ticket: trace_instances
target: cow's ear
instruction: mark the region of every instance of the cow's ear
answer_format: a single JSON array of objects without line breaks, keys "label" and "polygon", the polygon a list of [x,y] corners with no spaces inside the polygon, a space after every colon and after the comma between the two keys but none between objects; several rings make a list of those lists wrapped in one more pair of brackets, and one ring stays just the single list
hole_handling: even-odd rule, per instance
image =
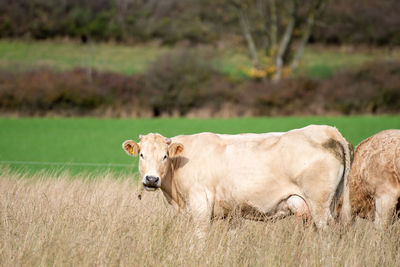
[{"label": "cow's ear", "polygon": [[179,143],[173,143],[171,144],[170,144],[168,148],[168,152],[170,157],[175,157],[179,155],[183,150],[184,148],[183,144]]},{"label": "cow's ear", "polygon": [[135,141],[129,140],[127,140],[123,142],[122,147],[127,154],[131,156],[137,156],[139,154],[140,150],[140,146]]}]

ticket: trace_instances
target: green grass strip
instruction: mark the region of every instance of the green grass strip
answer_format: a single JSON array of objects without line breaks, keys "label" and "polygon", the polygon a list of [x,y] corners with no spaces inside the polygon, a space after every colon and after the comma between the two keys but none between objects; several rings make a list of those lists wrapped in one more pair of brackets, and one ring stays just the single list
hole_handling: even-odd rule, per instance
[{"label": "green grass strip", "polygon": [[[137,159],[127,156],[121,148],[122,141],[129,139],[138,140],[139,134],[146,134],[152,132],[157,132],[168,137],[183,134],[191,134],[205,131],[230,134],[249,132],[259,133],[268,132],[287,131],[291,129],[303,127],[310,124],[325,124],[337,127],[342,134],[355,146],[364,139],[384,129],[400,129],[400,116],[355,116],[353,117],[294,117],[260,118],[208,119],[165,118],[161,119],[109,119],[87,118],[0,118],[0,161],[14,170],[28,172],[43,170],[69,171],[73,173],[84,172],[101,172],[109,170],[122,173],[135,173],[137,169]],[[40,162],[44,164],[15,164],[11,161],[26,162]],[[57,162],[62,164],[45,164],[47,162]],[[120,166],[112,166],[112,164],[124,164]],[[126,168],[125,164],[132,164]],[[90,164],[85,166],[81,163]]]}]

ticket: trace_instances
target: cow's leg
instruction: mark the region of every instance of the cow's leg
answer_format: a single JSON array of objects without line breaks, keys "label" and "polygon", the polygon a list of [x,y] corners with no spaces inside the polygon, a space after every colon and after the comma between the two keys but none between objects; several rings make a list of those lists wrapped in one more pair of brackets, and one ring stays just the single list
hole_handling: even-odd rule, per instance
[{"label": "cow's leg", "polygon": [[325,229],[329,223],[334,221],[331,213],[330,206],[335,192],[332,190],[326,189],[327,186],[323,185],[317,186],[316,185],[312,191],[307,192],[306,197],[306,201],[309,208],[312,220],[315,225],[318,229]]},{"label": "cow's leg", "polygon": [[297,221],[301,221],[305,223],[307,225],[309,225],[311,221],[311,215],[308,207],[306,203],[302,197],[295,195],[293,195],[288,198],[286,202],[287,202],[289,208],[294,215],[295,213],[296,219]]},{"label": "cow's leg", "polygon": [[326,202],[319,203],[321,202],[311,200],[310,202],[309,200],[310,211],[312,219],[315,225],[318,229],[324,229],[327,227],[328,223],[333,221],[333,218],[331,214],[329,206],[331,206]]},{"label": "cow's leg", "polygon": [[306,202],[313,222],[318,229],[325,229],[329,223],[333,221],[333,218],[331,214],[330,208],[330,204],[332,200],[334,193],[327,190],[314,190],[306,195]]},{"label": "cow's leg", "polygon": [[210,225],[212,213],[212,204],[211,199],[207,198],[207,194],[202,194],[194,193],[190,195],[189,201],[190,209],[194,223],[196,235],[200,238],[204,237]]},{"label": "cow's leg", "polygon": [[325,229],[329,223],[333,222],[334,220],[332,216],[330,208],[332,201],[343,175],[343,166],[335,158],[334,161],[326,160],[314,164],[313,168],[310,168],[309,172],[304,173],[304,182],[302,185],[303,194],[310,211],[311,217],[313,222],[318,229]]},{"label": "cow's leg", "polygon": [[397,203],[398,197],[397,195],[389,191],[388,192],[380,194],[375,197],[375,209],[376,207],[375,214],[375,225],[377,228],[381,228],[386,227],[391,220]]},{"label": "cow's leg", "polygon": [[195,228],[195,232],[196,234],[199,238],[203,238],[205,235],[210,225],[211,219],[211,209],[208,208],[206,204],[208,203],[197,203],[191,210],[193,218]]}]

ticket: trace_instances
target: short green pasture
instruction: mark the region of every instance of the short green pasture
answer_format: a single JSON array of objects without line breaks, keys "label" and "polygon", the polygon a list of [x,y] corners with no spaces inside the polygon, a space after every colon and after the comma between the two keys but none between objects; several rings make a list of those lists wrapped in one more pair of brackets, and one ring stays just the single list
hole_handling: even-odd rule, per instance
[{"label": "short green pasture", "polygon": [[143,72],[152,61],[156,59],[158,55],[164,53],[169,49],[152,45],[127,46],[114,44],[96,44],[90,43],[85,45],[74,42],[57,42],[47,41],[37,42],[10,41],[2,40],[0,43],[0,69],[11,69],[17,71],[23,71],[33,69],[40,67],[49,67],[53,69],[61,71],[68,70],[79,67],[92,68],[103,71],[109,71],[129,75],[134,73]]},{"label": "short green pasture", "polygon": [[[49,67],[58,71],[70,70],[77,67],[86,67],[104,71],[109,71],[129,75],[136,73],[143,73],[148,67],[153,62],[161,55],[177,48],[156,45],[151,43],[132,46],[107,43],[96,43],[82,44],[70,41],[36,41],[0,40],[0,69],[19,71],[34,69],[40,67]],[[375,49],[359,51],[339,48],[330,48],[307,46],[298,73],[312,78],[326,78],[339,71],[358,67],[366,62],[378,60],[400,59],[400,52],[396,50]],[[222,49],[207,47],[214,52],[213,64],[223,73],[234,78],[243,78],[243,70],[252,66],[247,49],[243,47],[230,47]],[[260,51],[260,60],[262,60],[263,51]]]},{"label": "short green pasture", "polygon": [[54,171],[67,170],[73,173],[82,172],[110,171],[118,173],[135,173],[137,169],[137,159],[128,156],[123,152],[121,145],[123,141],[129,139],[138,140],[138,135],[153,132],[157,132],[169,137],[182,134],[189,134],[207,131],[231,134],[249,132],[255,133],[284,131],[305,126],[311,124],[324,124],[336,126],[349,141],[355,145],[364,139],[384,129],[400,129],[400,116],[359,116],[355,117],[297,117],[263,118],[206,119],[167,118],[159,119],[107,119],[85,118],[0,118],[0,165],[7,165],[13,170],[28,172],[41,170]]},{"label": "short green pasture", "polygon": [[400,60],[400,54],[398,50],[391,50],[383,48],[379,50],[375,49],[358,51],[353,48],[334,48],[312,47],[308,47],[302,60],[299,73],[308,77],[323,78],[328,78],[337,72],[355,69],[368,62],[379,60],[387,61],[392,60]]}]

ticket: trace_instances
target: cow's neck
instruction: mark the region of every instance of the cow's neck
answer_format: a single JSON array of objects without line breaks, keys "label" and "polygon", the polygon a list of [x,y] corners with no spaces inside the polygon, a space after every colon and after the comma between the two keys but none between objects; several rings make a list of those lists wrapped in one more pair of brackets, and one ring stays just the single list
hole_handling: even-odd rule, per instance
[{"label": "cow's neck", "polygon": [[175,180],[173,176],[174,176],[174,168],[175,170],[174,164],[171,163],[170,167],[165,178],[165,183],[163,183],[162,190],[169,203],[172,204],[180,209],[184,209],[185,203],[177,188],[177,185]]}]

